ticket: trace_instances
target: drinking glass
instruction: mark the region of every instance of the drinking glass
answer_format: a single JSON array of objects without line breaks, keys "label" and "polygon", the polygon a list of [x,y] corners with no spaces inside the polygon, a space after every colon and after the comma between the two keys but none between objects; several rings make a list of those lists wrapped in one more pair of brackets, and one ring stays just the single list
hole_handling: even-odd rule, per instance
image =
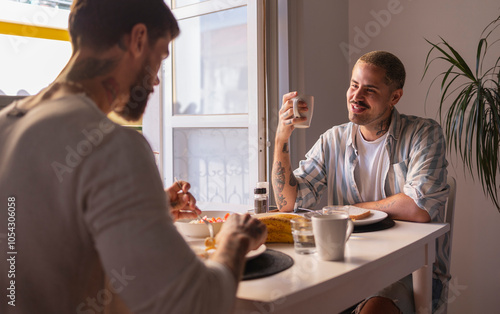
[{"label": "drinking glass", "polygon": [[316,252],[315,241],[312,228],[312,223],[310,219],[302,218],[296,218],[291,220],[291,225],[292,233],[294,241],[294,245],[295,251],[299,254],[311,254]]}]

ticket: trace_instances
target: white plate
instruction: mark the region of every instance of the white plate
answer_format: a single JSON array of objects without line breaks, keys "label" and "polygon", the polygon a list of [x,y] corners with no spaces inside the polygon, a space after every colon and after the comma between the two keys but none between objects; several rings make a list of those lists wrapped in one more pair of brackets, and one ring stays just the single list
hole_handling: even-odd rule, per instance
[{"label": "white plate", "polygon": [[[205,251],[206,245],[205,247],[204,240],[191,240],[187,242],[189,245],[197,255],[204,258],[208,258],[210,254],[211,254],[216,250],[213,250]],[[260,247],[247,253],[245,257],[247,261],[255,258],[259,256],[266,251],[267,248],[265,244],[262,244]]]},{"label": "white plate", "polygon": [[356,226],[372,224],[379,222],[386,218],[388,214],[384,212],[376,210],[370,210],[371,214],[366,218],[357,220],[353,220],[354,225]]},{"label": "white plate", "polygon": [[267,248],[265,244],[262,244],[260,247],[247,253],[246,256],[246,260],[250,260],[260,255],[265,252]]}]

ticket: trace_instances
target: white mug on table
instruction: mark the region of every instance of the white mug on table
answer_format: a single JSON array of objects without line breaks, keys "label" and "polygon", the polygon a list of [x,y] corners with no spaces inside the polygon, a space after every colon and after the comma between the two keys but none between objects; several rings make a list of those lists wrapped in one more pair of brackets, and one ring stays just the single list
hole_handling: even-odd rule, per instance
[{"label": "white mug on table", "polygon": [[318,215],[312,216],[313,232],[316,245],[316,249],[320,258],[323,260],[332,261],[336,261],[343,260],[344,258],[345,245],[353,230],[354,225],[348,214],[344,213],[333,213],[331,214]]}]

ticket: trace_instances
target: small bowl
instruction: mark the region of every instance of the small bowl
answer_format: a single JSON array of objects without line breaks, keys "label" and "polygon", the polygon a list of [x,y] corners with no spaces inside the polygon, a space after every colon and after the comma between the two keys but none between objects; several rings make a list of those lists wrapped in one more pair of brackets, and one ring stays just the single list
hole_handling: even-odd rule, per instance
[{"label": "small bowl", "polygon": [[[196,219],[178,219],[175,223],[180,233],[186,236],[192,237],[205,238],[210,236],[209,232],[208,227],[205,223],[190,223],[194,220],[199,220],[195,218]],[[227,214],[233,214],[233,212],[225,211],[205,211],[200,214],[201,217],[214,218],[223,218]],[[214,236],[219,232],[224,222],[217,222],[212,224],[214,231]]]}]

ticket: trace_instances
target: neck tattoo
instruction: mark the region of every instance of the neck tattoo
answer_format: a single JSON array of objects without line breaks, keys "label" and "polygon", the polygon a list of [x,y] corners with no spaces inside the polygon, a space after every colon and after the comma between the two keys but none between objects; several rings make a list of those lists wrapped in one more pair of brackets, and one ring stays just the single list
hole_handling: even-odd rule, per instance
[{"label": "neck tattoo", "polygon": [[117,81],[113,78],[109,77],[102,81],[102,85],[104,88],[106,92],[107,99],[110,105],[115,101],[118,96],[119,88]]},{"label": "neck tattoo", "polygon": [[391,116],[389,116],[389,117],[381,121],[379,125],[379,129],[376,134],[378,135],[376,136],[380,136],[386,133],[389,129],[390,124],[391,120]]}]

